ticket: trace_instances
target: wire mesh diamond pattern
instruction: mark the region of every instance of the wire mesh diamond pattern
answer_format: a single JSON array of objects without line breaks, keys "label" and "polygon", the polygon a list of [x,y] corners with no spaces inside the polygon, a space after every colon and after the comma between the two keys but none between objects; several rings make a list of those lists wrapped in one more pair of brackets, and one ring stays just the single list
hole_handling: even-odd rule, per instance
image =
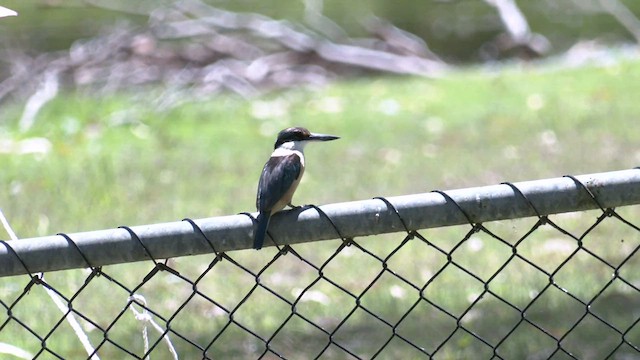
[{"label": "wire mesh diamond pattern", "polygon": [[640,206],[617,208],[415,231],[353,239],[349,238],[306,244],[198,256],[4,278],[0,279],[1,298],[0,339],[3,351],[22,358],[51,359],[151,358],[318,358],[343,359],[412,358],[542,359],[547,358],[640,358],[640,229],[638,224]]}]

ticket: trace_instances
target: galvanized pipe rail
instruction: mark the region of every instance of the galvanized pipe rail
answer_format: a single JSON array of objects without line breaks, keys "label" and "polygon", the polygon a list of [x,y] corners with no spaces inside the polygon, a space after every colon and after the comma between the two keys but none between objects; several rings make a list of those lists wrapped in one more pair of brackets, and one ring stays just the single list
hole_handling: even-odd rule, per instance
[{"label": "galvanized pipe rail", "polygon": [[[471,222],[476,223],[594,209],[640,204],[640,168],[628,170],[514,183],[519,192],[509,185],[504,184],[447,191],[448,198],[437,192],[384,198],[389,202],[377,199],[330,204],[318,207],[324,214],[311,206],[275,214],[272,220],[269,231],[279,244],[290,244],[339,238],[336,227],[345,238],[396,232],[406,230],[398,215],[399,213],[409,230],[465,224]],[[245,214],[219,217],[193,220],[202,233],[188,221],[183,221],[86,232],[24,239],[0,243],[0,276],[9,276],[21,274],[105,265],[154,259],[160,259],[214,252],[212,246],[219,252],[252,248],[253,221]],[[327,217],[336,225],[335,229]],[[266,246],[273,245],[267,240]]]}]

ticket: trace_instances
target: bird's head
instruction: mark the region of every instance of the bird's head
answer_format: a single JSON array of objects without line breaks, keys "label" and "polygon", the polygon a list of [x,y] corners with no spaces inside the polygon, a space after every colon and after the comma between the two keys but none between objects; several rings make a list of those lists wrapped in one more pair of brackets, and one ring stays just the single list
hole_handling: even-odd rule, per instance
[{"label": "bird's head", "polygon": [[277,139],[275,143],[274,148],[280,147],[284,145],[289,145],[296,148],[301,148],[307,143],[315,141],[328,141],[332,140],[339,139],[339,137],[331,135],[324,134],[312,133],[305,128],[301,127],[292,127],[283,130],[279,132]]}]

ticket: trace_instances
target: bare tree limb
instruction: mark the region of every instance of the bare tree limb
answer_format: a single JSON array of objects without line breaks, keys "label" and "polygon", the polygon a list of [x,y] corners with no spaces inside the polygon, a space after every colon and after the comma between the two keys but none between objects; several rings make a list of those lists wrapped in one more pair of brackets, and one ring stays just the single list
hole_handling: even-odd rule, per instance
[{"label": "bare tree limb", "polygon": [[[370,30],[374,37],[362,39],[349,38],[341,28],[322,15],[323,0],[306,0],[307,18],[313,28],[253,13],[238,13],[217,8],[198,0],[185,0],[156,10],[122,2],[109,3],[101,0],[85,0],[92,5],[133,14],[146,14],[149,18],[147,26],[133,30],[122,26],[102,36],[75,42],[68,51],[35,58],[23,57],[19,62],[15,56],[9,58],[14,69],[8,78],[0,83],[0,100],[18,92],[30,94],[19,125],[24,132],[33,125],[40,109],[56,96],[59,85],[69,84],[80,87],[97,87],[100,91],[109,92],[128,87],[149,84],[160,84],[178,94],[184,94],[188,89],[193,98],[226,90],[237,93],[244,97],[254,97],[271,90],[301,85],[321,85],[338,76],[353,76],[367,72],[383,72],[424,76],[436,76],[447,69],[446,64],[429,51],[424,41],[380,19]],[[180,103],[179,97],[167,94],[162,101],[162,106]]]},{"label": "bare tree limb", "polygon": [[599,0],[599,3],[604,10],[606,12],[612,16],[634,37],[636,42],[640,45],[640,21],[621,1],[617,0]]},{"label": "bare tree limb", "polygon": [[304,6],[305,7],[304,16],[305,21],[313,30],[317,31],[331,41],[335,41],[348,39],[349,37],[345,30],[332,20],[323,14],[324,0],[303,0]]},{"label": "bare tree limb", "polygon": [[414,56],[402,56],[386,52],[363,48],[354,46],[329,43],[324,43],[318,47],[317,52],[321,57],[332,62],[356,65],[366,68],[401,74],[410,74],[426,76],[434,76],[447,69],[442,63]]},{"label": "bare tree limb", "polygon": [[547,53],[550,49],[550,43],[543,35],[532,33],[526,18],[514,0],[483,0],[488,4],[496,9],[504,26],[507,36],[499,37],[496,42],[500,52],[516,48],[520,49],[523,57],[537,57]]},{"label": "bare tree limb", "polygon": [[45,104],[53,99],[57,95],[59,84],[59,72],[55,70],[51,70],[44,74],[44,76],[40,88],[30,97],[25,106],[25,108],[19,123],[19,128],[21,132],[25,132],[31,128],[39,111]]}]

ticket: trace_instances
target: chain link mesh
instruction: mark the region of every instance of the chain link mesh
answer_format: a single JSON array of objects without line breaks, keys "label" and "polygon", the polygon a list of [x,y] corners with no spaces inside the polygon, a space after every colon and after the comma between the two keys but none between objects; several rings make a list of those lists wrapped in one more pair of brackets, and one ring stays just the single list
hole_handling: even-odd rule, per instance
[{"label": "chain link mesh", "polygon": [[[640,358],[640,205],[598,210],[424,230],[353,239],[343,238],[335,227],[337,240],[225,253],[215,252],[214,239],[208,239],[214,254],[160,261],[149,254],[153,261],[65,271],[1,278],[0,353],[10,353],[19,358],[54,359],[131,359],[306,358],[353,359],[393,358],[478,359],[627,359]],[[63,234],[72,245],[74,240]]]}]

